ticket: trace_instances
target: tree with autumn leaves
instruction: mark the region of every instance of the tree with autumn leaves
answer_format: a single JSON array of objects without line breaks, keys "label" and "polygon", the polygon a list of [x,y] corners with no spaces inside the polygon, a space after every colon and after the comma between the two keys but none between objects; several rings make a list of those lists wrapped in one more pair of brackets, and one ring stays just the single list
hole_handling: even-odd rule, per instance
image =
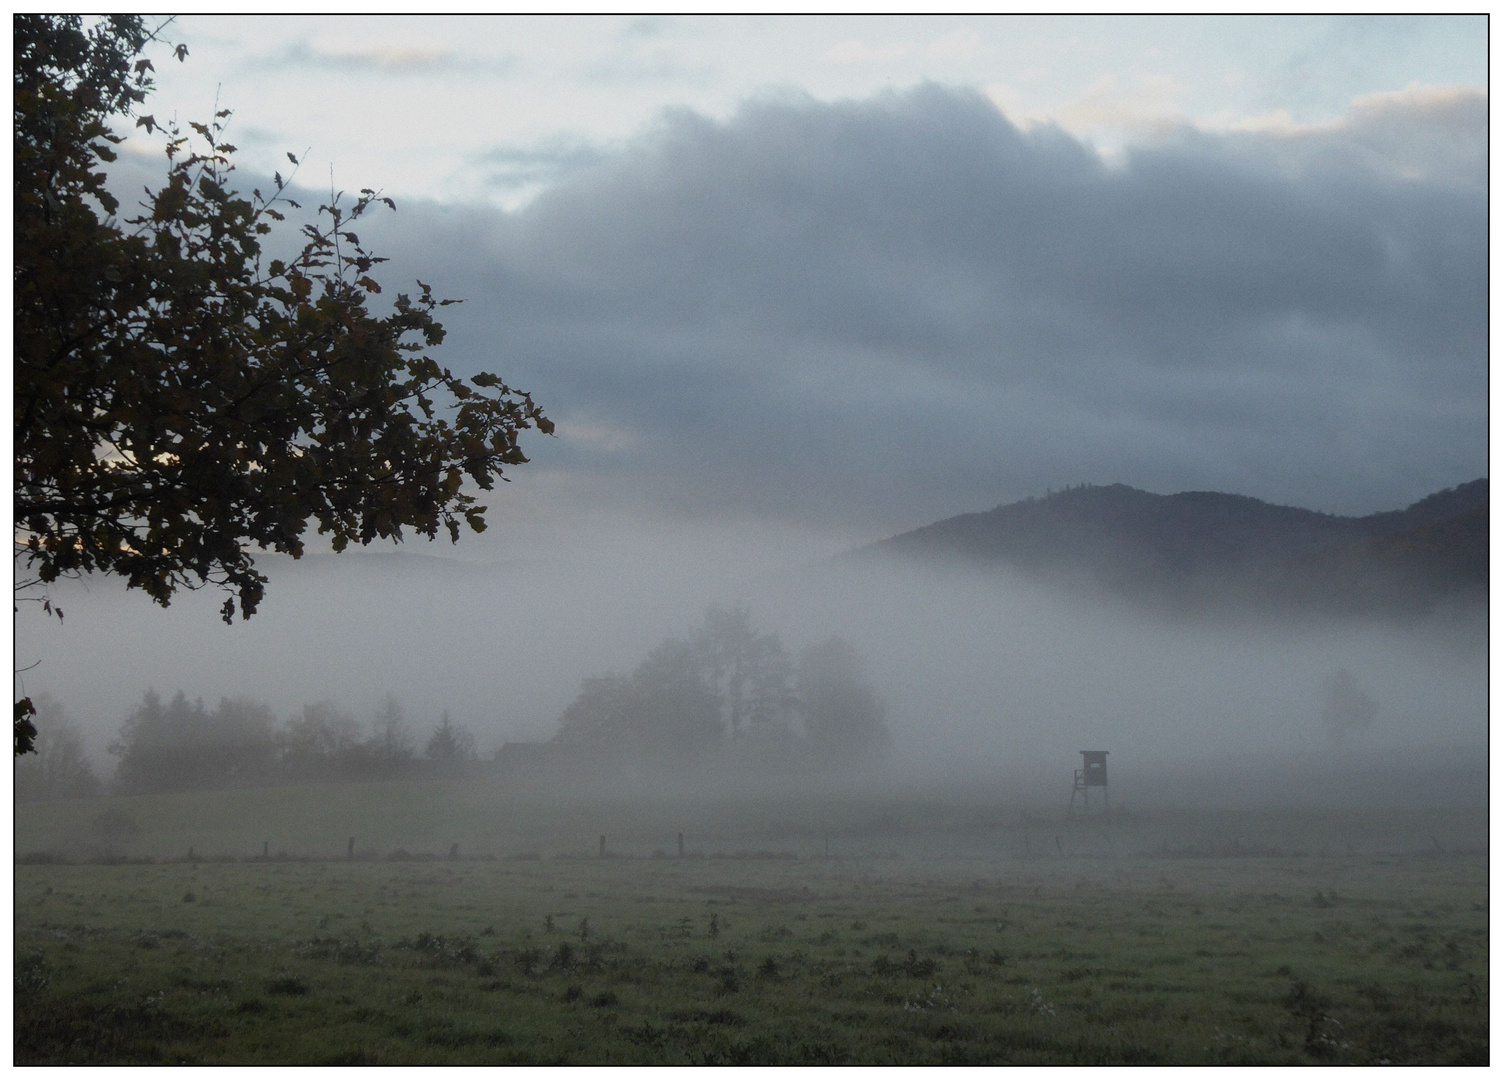
[{"label": "tree with autumn leaves", "polygon": [[[254,614],[268,579],[254,566],[254,549],[300,556],[310,529],[329,537],[334,550],[414,533],[428,537],[484,529],[486,508],[476,497],[526,459],[518,443],[521,432],[554,428],[536,403],[491,373],[459,378],[429,355],[445,336],[435,312],[445,304],[423,283],[376,312],[378,263],[354,230],[361,218],[390,201],[367,189],[349,203],[336,194],[303,221],[290,258],[272,258],[265,249],[302,210],[282,175],[247,192],[236,181],[224,110],[185,133],[141,110],[152,88],[152,61],[142,54],[163,36],[135,16],[15,15],[14,20],[14,298],[15,518],[17,587],[54,610],[45,587],[66,574],[114,573],[164,607],[178,589],[223,588],[223,619]],[[127,123],[166,135],[167,179],[133,211],[123,210],[106,180]],[[28,751],[35,732],[26,698],[16,704],[15,751]]]}]

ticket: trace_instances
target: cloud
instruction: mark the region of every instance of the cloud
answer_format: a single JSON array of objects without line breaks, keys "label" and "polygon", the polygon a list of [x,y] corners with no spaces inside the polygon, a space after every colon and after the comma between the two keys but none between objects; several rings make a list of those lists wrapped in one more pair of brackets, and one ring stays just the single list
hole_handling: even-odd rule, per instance
[{"label": "cloud", "polygon": [[555,184],[571,173],[596,165],[605,159],[605,151],[576,137],[560,137],[530,146],[500,146],[484,152],[476,160],[486,175],[486,181],[490,186],[507,190],[515,190]]},{"label": "cloud", "polygon": [[1073,132],[1108,127],[1150,131],[1168,125],[1183,125],[1185,115],[1180,104],[1185,89],[1174,78],[1164,75],[1152,75],[1141,78],[1128,88],[1119,87],[1115,75],[1105,75],[1088,86],[1081,94],[1050,114],[1050,118]]},{"label": "cloud", "polygon": [[628,449],[640,441],[636,432],[624,426],[609,422],[595,422],[586,417],[569,415],[557,421],[557,431],[561,439],[610,452]]},{"label": "cloud", "polygon": [[621,31],[621,36],[626,38],[643,37],[656,37],[670,31],[673,24],[666,16],[643,16],[631,19]]},{"label": "cloud", "polygon": [[488,58],[485,63],[479,65],[458,56],[449,50],[433,46],[377,47],[360,50],[334,52],[322,50],[305,42],[297,42],[269,62],[273,66],[300,67],[355,74],[420,75],[466,71],[485,70],[493,74],[502,74],[514,67],[516,62],[514,57]]},{"label": "cloud", "polygon": [[973,30],[959,30],[941,36],[932,41],[925,49],[925,57],[932,59],[942,59],[969,62],[975,59],[983,49],[980,34]]},{"label": "cloud", "polygon": [[585,82],[623,88],[669,84],[703,88],[713,85],[724,76],[724,65],[701,48],[684,49],[674,40],[681,25],[660,18],[630,22],[616,35],[613,43],[581,68],[578,74]]},{"label": "cloud", "polygon": [[1414,181],[1445,181],[1479,187],[1487,183],[1488,96],[1471,88],[1412,85],[1402,91],[1363,95],[1353,100],[1349,112],[1335,122],[1298,125],[1280,110],[1251,120],[1223,125],[1226,130],[1273,136],[1260,142],[1258,152],[1277,158],[1288,167],[1320,167],[1337,157],[1353,166]]},{"label": "cloud", "polygon": [[871,46],[858,39],[851,39],[839,43],[827,50],[825,57],[832,62],[841,65],[879,63],[901,58],[912,52],[913,46],[905,41],[883,46]]},{"label": "cloud", "polygon": [[530,449],[539,474],[569,474],[574,490],[706,518],[748,513],[880,533],[1083,480],[1129,483],[1159,491],[1222,489],[1334,511],[1388,508],[1487,472],[1486,189],[1456,179],[1485,130],[1485,99],[1417,94],[1360,103],[1342,124],[1318,131],[1205,132],[1186,127],[1128,150],[1113,165],[1053,124],[1020,131],[981,95],[932,87],[855,102],[758,101],[724,124],[679,112],[614,157],[569,177],[518,213],[398,214],[393,265],[442,266],[442,292],[471,300],[449,318],[448,363],[497,368],[561,416],[589,419]]}]

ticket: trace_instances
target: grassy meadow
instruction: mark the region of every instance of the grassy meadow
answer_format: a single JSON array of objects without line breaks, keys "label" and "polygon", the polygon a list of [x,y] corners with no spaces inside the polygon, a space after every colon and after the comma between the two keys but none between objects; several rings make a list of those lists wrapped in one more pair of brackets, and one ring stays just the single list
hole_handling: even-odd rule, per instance
[{"label": "grassy meadow", "polygon": [[1065,818],[972,800],[522,801],[484,786],[430,783],[254,790],[82,801],[16,808],[16,1063],[491,1063],[872,1064],[1131,1063],[1484,1064],[1489,1058],[1486,815],[1180,814]]}]

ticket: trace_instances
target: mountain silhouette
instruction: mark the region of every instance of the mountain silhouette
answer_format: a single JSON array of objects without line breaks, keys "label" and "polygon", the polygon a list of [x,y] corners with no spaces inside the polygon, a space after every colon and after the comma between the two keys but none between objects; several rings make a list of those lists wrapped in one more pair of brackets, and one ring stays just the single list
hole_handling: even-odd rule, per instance
[{"label": "mountain silhouette", "polygon": [[1250,497],[1218,492],[1151,493],[1123,485],[1084,485],[975,513],[950,518],[860,549],[848,558],[890,557],[1010,567],[1054,582],[1092,586],[1162,606],[1185,608],[1251,607],[1373,614],[1421,614],[1442,605],[1485,603],[1488,583],[1488,480],[1483,478],[1428,496],[1405,509],[1351,517],[1268,503]]}]

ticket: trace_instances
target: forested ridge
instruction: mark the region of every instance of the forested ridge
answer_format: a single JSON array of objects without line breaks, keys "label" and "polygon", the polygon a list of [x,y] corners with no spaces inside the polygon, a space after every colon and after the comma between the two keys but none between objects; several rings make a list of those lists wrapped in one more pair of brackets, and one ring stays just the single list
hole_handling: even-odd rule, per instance
[{"label": "forested ridge", "polygon": [[1428,496],[1404,509],[1354,517],[1323,513],[1220,492],[1186,492],[1164,496],[1121,485],[1084,485],[941,521],[868,546],[848,557],[861,560],[882,556],[1006,566],[1052,580],[1096,586],[1154,604],[1355,614],[1421,614],[1441,606],[1485,603],[1488,580],[1488,479],[1482,478]]}]

